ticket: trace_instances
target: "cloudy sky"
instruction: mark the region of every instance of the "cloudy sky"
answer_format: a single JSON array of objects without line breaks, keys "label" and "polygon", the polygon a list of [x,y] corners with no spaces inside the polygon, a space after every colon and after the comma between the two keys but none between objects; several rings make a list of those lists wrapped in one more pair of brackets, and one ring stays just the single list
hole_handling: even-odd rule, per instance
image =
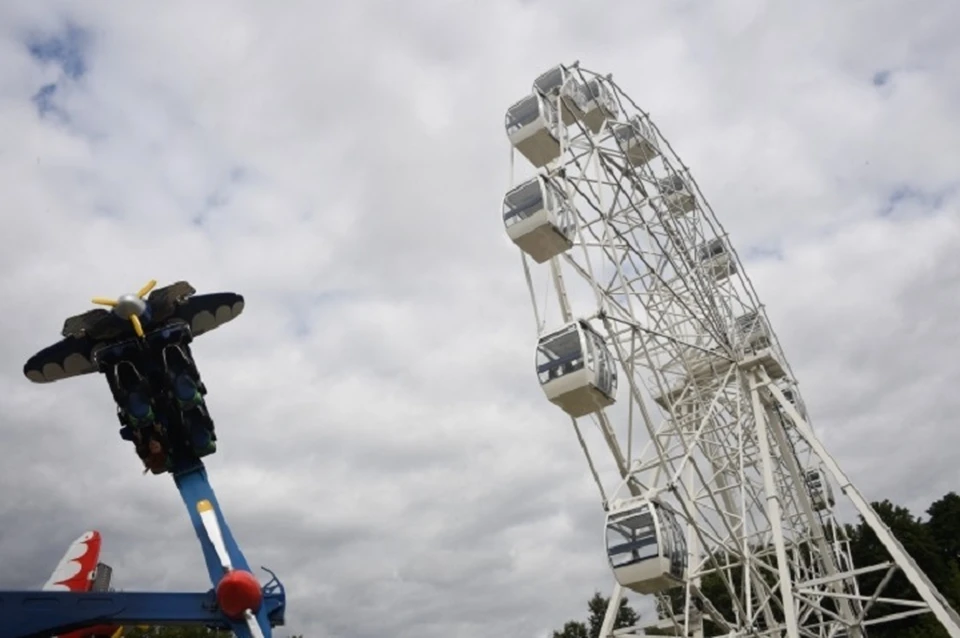
[{"label": "cloudy sky", "polygon": [[958,483],[960,212],[960,49],[954,42],[960,21],[954,0],[807,2],[774,9],[759,0],[591,3],[568,0],[285,2],[72,3],[39,1],[0,4],[0,169],[4,178],[0,262],[4,330],[0,335],[0,566],[0,588],[39,587],[69,541],[91,526],[101,530],[118,585],[127,589],[202,590],[209,586],[192,529],[170,479],[144,475],[129,443],[121,441],[105,381],[91,376],[50,386],[31,385],[20,373],[25,358],[57,337],[64,317],[87,308],[89,297],[134,290],[147,280],[188,278],[199,290],[234,290],[247,296],[242,318],[199,340],[194,350],[208,386],[222,450],[207,463],[222,504],[250,561],[276,570],[289,589],[288,630],[318,637],[542,636],[581,611],[594,589],[609,592],[599,502],[568,420],[543,398],[531,367],[534,324],[519,260],[497,217],[510,168],[502,114],[546,67],[578,59],[588,69],[610,74],[652,117],[693,172],[742,256],[796,371],[814,421],[830,449],[870,499],[891,498],[919,511]]}]

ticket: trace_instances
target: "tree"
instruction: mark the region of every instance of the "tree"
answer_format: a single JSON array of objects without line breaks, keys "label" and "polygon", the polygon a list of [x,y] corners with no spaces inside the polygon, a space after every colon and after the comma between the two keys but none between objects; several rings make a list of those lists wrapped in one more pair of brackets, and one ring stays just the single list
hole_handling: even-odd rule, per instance
[{"label": "tree", "polygon": [[[609,598],[603,597],[599,592],[595,592],[593,597],[587,602],[588,616],[587,622],[575,621],[568,621],[561,630],[553,632],[553,638],[599,638],[606,610],[609,603]],[[639,620],[639,615],[633,610],[625,599],[621,599],[620,605],[614,625],[614,629],[626,628],[636,625]]]},{"label": "tree", "polygon": [[590,638],[586,625],[580,621],[568,621],[564,626],[562,630],[553,632],[553,638]]},{"label": "tree", "polygon": [[930,518],[927,524],[944,560],[960,565],[960,496],[955,492],[951,492],[931,505],[927,512]]}]

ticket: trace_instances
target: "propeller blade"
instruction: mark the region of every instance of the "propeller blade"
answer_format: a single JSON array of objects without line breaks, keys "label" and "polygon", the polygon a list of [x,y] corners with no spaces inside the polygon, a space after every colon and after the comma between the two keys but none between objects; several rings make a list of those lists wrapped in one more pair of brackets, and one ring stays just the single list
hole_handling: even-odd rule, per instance
[{"label": "propeller blade", "polygon": [[124,632],[124,628],[121,626],[112,634],[111,638],[120,638],[123,636]]},{"label": "propeller blade", "polygon": [[133,326],[133,328],[138,337],[143,338],[145,333],[144,332],[139,317],[135,314],[130,314],[129,319]]},{"label": "propeller blade", "polygon": [[252,610],[248,609],[244,613],[248,628],[253,638],[265,638],[265,637],[254,614],[253,614]]},{"label": "propeller blade", "polygon": [[101,305],[111,307],[116,307],[118,302],[116,300],[102,297],[96,297],[92,299],[92,303],[97,305]]},{"label": "propeller blade", "polygon": [[145,297],[157,284],[157,281],[152,279],[144,286],[138,291],[137,296],[141,298]]},{"label": "propeller blade", "polygon": [[227,551],[217,517],[214,509],[210,501],[203,499],[197,503],[197,508],[209,540],[214,547],[222,566],[226,572],[233,569],[231,560]]}]

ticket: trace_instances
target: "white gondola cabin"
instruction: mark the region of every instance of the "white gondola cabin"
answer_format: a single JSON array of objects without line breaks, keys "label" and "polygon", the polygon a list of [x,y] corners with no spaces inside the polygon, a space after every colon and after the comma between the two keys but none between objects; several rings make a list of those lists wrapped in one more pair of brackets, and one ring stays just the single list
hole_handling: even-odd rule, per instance
[{"label": "white gondola cabin", "polygon": [[560,137],[563,133],[555,105],[536,92],[517,102],[507,110],[505,121],[506,132],[512,145],[538,169],[561,157]]},{"label": "white gondola cabin", "polygon": [[635,116],[628,122],[613,127],[613,134],[621,150],[625,155],[628,161],[635,166],[642,166],[660,154],[655,135],[649,125],[639,116]]},{"label": "white gondola cabin", "polygon": [[716,281],[721,281],[736,273],[736,265],[722,239],[716,238],[700,246],[698,250],[698,258],[704,268],[704,272]]},{"label": "white gondola cabin", "polygon": [[785,399],[792,405],[799,410],[799,407],[794,393],[791,389],[787,388],[782,390]]},{"label": "white gondola cabin", "polygon": [[696,205],[696,201],[687,183],[681,175],[675,173],[658,181],[659,190],[664,204],[669,212],[676,216],[681,216],[694,210]]},{"label": "white gondola cabin", "polygon": [[770,334],[765,319],[755,311],[751,310],[736,318],[735,323],[737,335],[737,341],[742,349],[746,352],[755,352],[767,348],[771,346]]},{"label": "white gondola cabin", "polygon": [[655,594],[684,584],[687,568],[688,553],[686,541],[678,516],[668,505],[655,499],[651,500],[637,499],[616,506],[608,513],[606,525],[606,542],[608,558],[617,582],[623,587],[640,594]]},{"label": "white gondola cabin", "polygon": [[617,384],[617,374],[613,359],[602,337],[590,327],[586,321],[573,321],[559,330],[541,337],[538,344],[536,361],[538,377],[544,392],[549,400],[575,419],[598,411],[613,404],[616,398]]},{"label": "white gondola cabin", "polygon": [[814,469],[806,471],[806,481],[814,510],[821,511],[834,507],[835,501],[833,490],[831,485],[820,469]]},{"label": "white gondola cabin", "polygon": [[508,192],[503,200],[503,220],[508,236],[523,251],[538,263],[542,263],[572,247],[576,226],[575,212],[572,204],[554,182],[539,176],[519,185]]},{"label": "white gondola cabin", "polygon": [[542,95],[556,106],[559,96],[562,107],[562,121],[564,125],[568,126],[574,122],[577,116],[576,101],[579,83],[576,77],[570,69],[563,65],[559,65],[538,76],[533,84],[533,91]]},{"label": "white gondola cabin", "polygon": [[576,87],[577,91],[575,102],[576,106],[576,115],[592,133],[596,134],[600,131],[605,121],[610,120],[615,120],[619,113],[619,106],[609,86],[600,79],[596,77]]},{"label": "white gondola cabin", "polygon": [[[747,368],[761,365],[772,379],[779,379],[786,376],[787,371],[773,347],[772,333],[764,317],[753,309],[736,318],[734,324],[736,346],[744,357],[741,361],[741,366]],[[726,267],[728,273],[735,272],[734,264],[731,260]],[[717,265],[717,270],[712,274],[722,276],[721,266]]]},{"label": "white gondola cabin", "polygon": [[[790,387],[781,389],[784,397],[797,411],[802,418],[806,419],[806,413],[805,408],[802,402],[802,398],[799,398]],[[785,413],[785,411],[782,407],[780,412]]]}]

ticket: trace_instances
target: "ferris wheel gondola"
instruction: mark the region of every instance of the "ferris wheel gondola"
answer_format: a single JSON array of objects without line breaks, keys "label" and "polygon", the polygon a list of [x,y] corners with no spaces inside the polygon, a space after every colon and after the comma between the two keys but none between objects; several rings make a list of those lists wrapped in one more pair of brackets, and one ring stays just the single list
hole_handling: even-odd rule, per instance
[{"label": "ferris wheel gondola", "polygon": [[657,499],[633,499],[622,503],[615,503],[608,514],[606,525],[606,541],[608,558],[616,580],[621,586],[641,594],[656,594],[684,584],[686,574],[688,551],[683,529],[677,515],[669,505]]},{"label": "ferris wheel gondola", "polygon": [[737,265],[726,246],[722,238],[715,238],[697,248],[697,256],[706,274],[716,282],[722,281],[737,273]]},{"label": "ferris wheel gondola", "polygon": [[533,92],[541,95],[545,98],[553,102],[559,97],[561,120],[564,126],[569,126],[575,122],[579,114],[576,102],[579,93],[580,85],[574,72],[575,66],[558,65],[537,77],[532,86]]},{"label": "ferris wheel gondola", "polygon": [[638,167],[644,165],[661,154],[656,137],[648,123],[641,116],[635,116],[628,121],[617,125],[613,127],[613,135],[623,155],[633,166]]},{"label": "ferris wheel gondola", "polygon": [[599,133],[604,123],[616,119],[619,113],[619,108],[613,93],[605,79],[597,77],[593,77],[576,86],[577,93],[574,100],[576,117],[582,121],[593,134]]},{"label": "ferris wheel gondola", "polygon": [[539,381],[547,398],[574,418],[585,416],[612,405],[616,401],[617,381],[617,372],[611,355],[602,336],[585,321],[578,320],[540,338],[537,347],[537,372]]},{"label": "ferris wheel gondola", "polygon": [[738,337],[740,347],[746,352],[756,352],[771,347],[772,343],[768,326],[764,317],[754,310],[749,310],[735,319],[735,333]]},{"label": "ferris wheel gondola", "polygon": [[539,93],[533,93],[520,100],[508,109],[505,119],[506,132],[511,143],[533,166],[540,168],[559,158],[561,154],[561,143],[565,130],[554,103]]},{"label": "ferris wheel gondola", "polygon": [[568,250],[573,244],[573,239],[576,228],[575,212],[569,201],[553,182],[542,176],[538,176],[521,184],[507,193],[503,202],[503,220],[508,235],[514,243],[537,263],[542,263]]},{"label": "ferris wheel gondola", "polygon": [[696,199],[686,181],[681,175],[675,173],[658,180],[658,189],[668,211],[674,216],[678,217],[693,212],[696,208]]},{"label": "ferris wheel gondola", "polygon": [[805,478],[810,492],[813,508],[818,511],[824,511],[833,508],[836,502],[832,487],[826,479],[822,470],[818,468],[807,471]]}]

